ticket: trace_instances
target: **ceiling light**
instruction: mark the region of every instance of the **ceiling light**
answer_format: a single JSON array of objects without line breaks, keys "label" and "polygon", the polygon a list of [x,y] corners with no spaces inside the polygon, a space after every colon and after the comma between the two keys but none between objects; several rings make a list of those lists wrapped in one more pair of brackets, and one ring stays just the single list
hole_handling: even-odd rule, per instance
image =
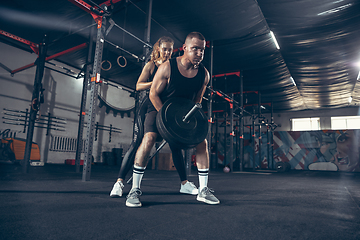
[{"label": "ceiling light", "polygon": [[360,79],[360,70],[357,77],[357,81],[358,80]]},{"label": "ceiling light", "polygon": [[271,31],[270,30],[270,34],[275,44],[277,49],[280,49],[279,45],[277,41],[273,32]]},{"label": "ceiling light", "polygon": [[290,77],[291,80],[294,85],[295,86],[296,86],[296,82],[294,81],[293,77]]},{"label": "ceiling light", "polygon": [[348,99],[349,105],[352,101],[352,97],[351,95]]},{"label": "ceiling light", "polygon": [[334,13],[342,10],[351,6],[353,5],[350,3],[339,7],[337,7],[336,8],[326,11],[322,12],[316,15],[320,16],[321,15]]}]

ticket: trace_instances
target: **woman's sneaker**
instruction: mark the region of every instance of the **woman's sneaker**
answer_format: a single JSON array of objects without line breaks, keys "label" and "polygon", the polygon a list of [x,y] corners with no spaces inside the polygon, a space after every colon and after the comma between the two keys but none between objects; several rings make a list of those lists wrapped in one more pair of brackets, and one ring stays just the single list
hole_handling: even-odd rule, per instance
[{"label": "woman's sneaker", "polygon": [[123,193],[124,184],[120,181],[117,181],[113,186],[113,187],[110,193],[110,197],[121,197]]},{"label": "woman's sneaker", "polygon": [[197,197],[197,200],[203,202],[207,203],[208,204],[218,204],[221,202],[211,193],[213,192],[215,192],[207,187],[204,187],[199,193]]},{"label": "woman's sneaker", "polygon": [[194,183],[189,181],[187,182],[183,185],[184,184],[181,184],[180,193],[195,195],[199,194],[198,193],[198,190]]}]

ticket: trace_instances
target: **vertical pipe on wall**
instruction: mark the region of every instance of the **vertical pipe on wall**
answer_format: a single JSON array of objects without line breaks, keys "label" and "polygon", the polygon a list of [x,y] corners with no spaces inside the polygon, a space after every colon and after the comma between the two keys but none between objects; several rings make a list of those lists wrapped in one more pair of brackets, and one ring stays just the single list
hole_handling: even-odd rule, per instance
[{"label": "vertical pipe on wall", "polygon": [[[151,39],[151,28],[152,10],[153,0],[149,0],[148,3],[148,10],[146,14],[146,18],[144,36],[144,41],[150,45]],[[135,126],[136,120],[138,117],[137,115],[140,104],[143,101],[144,97],[148,97],[148,91],[142,91],[142,93],[137,92],[135,95],[135,106],[133,126],[133,136],[135,133]],[[144,45],[143,48],[144,62],[143,60],[142,67],[144,67],[145,66],[147,62],[146,61],[148,57],[150,52],[150,48],[146,45]],[[148,166],[151,168],[154,160],[154,164],[156,170],[159,159],[159,154],[157,153],[155,157],[151,158],[148,162]],[[160,145],[155,148],[157,149]]]},{"label": "vertical pipe on wall", "polygon": [[[152,11],[152,6],[153,0],[149,0],[149,2],[147,16],[145,27],[145,42],[149,44],[150,44],[151,38],[151,34],[150,36],[151,31],[151,27]],[[144,56],[148,56],[150,50],[148,46],[144,45]],[[144,60],[143,65],[143,67],[146,63]]]},{"label": "vertical pipe on wall", "polygon": [[262,158],[262,154],[261,141],[262,143],[261,134],[261,128],[262,124],[261,115],[261,94],[259,90],[258,95],[258,117],[259,129],[258,127],[259,131],[259,138],[258,136],[259,144],[258,142],[259,146],[258,148],[259,162],[259,168],[261,169]]},{"label": "vertical pipe on wall", "polygon": [[28,173],[29,168],[33,136],[34,132],[35,122],[38,110],[39,110],[41,101],[40,98],[40,93],[42,90],[42,81],[44,72],[45,64],[45,60],[47,52],[47,41],[48,37],[45,35],[43,40],[39,47],[39,55],[35,63],[37,65],[34,83],[33,93],[32,96],[30,112],[29,117],[29,122],[26,141],[24,156],[22,167],[23,173]]},{"label": "vertical pipe on wall", "polygon": [[[224,115],[224,146],[224,158],[223,165],[226,166],[227,160],[227,129],[228,112],[228,105],[226,101],[225,105],[226,104]],[[225,93],[227,93],[227,79],[225,74],[224,78],[225,84]]]},{"label": "vertical pipe on wall", "polygon": [[[211,150],[212,140],[212,124],[213,120],[212,105],[212,98],[213,94],[211,93],[209,94],[208,103],[208,112],[209,126],[207,139],[208,145],[208,155],[210,159],[209,160],[210,164],[210,168],[214,168],[212,159],[213,157]],[[210,75],[209,84],[208,84],[211,89],[213,88],[213,82],[212,78],[213,74],[213,41],[211,41],[210,46]]]},{"label": "vertical pipe on wall", "polygon": [[93,50],[93,43],[94,27],[91,27],[91,29],[89,35],[89,39],[88,52],[85,71],[85,75],[83,81],[83,85],[81,102],[79,120],[78,130],[76,155],[75,160],[76,169],[76,173],[80,173],[80,162],[82,149],[84,123],[86,103],[87,98],[87,94],[88,84],[90,79],[90,75],[92,64],[91,65],[92,60]]},{"label": "vertical pipe on wall", "polygon": [[[233,153],[233,146],[234,140],[233,142],[234,136],[234,123],[233,125],[234,119],[234,113],[233,104],[231,103],[229,104],[230,108],[229,114],[230,116],[230,137],[229,158],[229,163],[231,171],[233,171],[233,162],[234,158]],[[232,92],[230,96],[232,100],[233,98],[234,100],[234,95]]]},{"label": "vertical pipe on wall", "polygon": [[217,168],[218,160],[219,153],[218,150],[218,140],[219,140],[218,136],[219,124],[218,117],[216,117],[215,124],[215,157],[214,164],[213,168]]},{"label": "vertical pipe on wall", "polygon": [[273,158],[273,130],[272,125],[274,124],[273,111],[273,102],[271,102],[271,122],[270,135],[269,139],[270,137],[270,153],[269,160],[272,164],[270,165],[272,165],[272,169],[275,169],[275,166]]},{"label": "vertical pipe on wall", "polygon": [[267,127],[266,129],[267,145],[267,157],[266,155],[268,165],[268,169],[270,169],[270,163],[271,165],[270,156],[270,135],[269,133],[270,125],[265,126]]},{"label": "vertical pipe on wall", "polygon": [[256,161],[255,160],[256,155],[255,146],[256,133],[255,130],[255,109],[253,106],[252,122],[252,128],[251,126],[252,132],[252,146],[253,152],[252,150],[253,158],[253,170],[255,170]]},{"label": "vertical pipe on wall", "polygon": [[243,74],[241,70],[240,72],[240,120],[239,127],[240,132],[239,136],[240,140],[239,144],[240,150],[240,165],[239,167],[240,171],[243,171],[244,153],[244,149],[243,147],[244,141],[243,137],[244,133],[244,115],[243,117],[244,112],[243,91]]},{"label": "vertical pipe on wall", "polygon": [[95,52],[91,82],[90,84],[91,86],[90,94],[89,111],[87,115],[87,127],[86,136],[85,155],[85,159],[83,167],[82,181],[90,181],[91,167],[93,146],[94,133],[96,112],[95,110],[97,97],[98,93],[98,83],[96,82],[100,80],[101,65],[103,50],[104,43],[105,21],[105,17],[102,18],[102,24],[98,25],[96,43]]},{"label": "vertical pipe on wall", "polygon": [[227,160],[227,113],[228,115],[227,110],[227,104],[226,107],[226,111],[223,113],[225,114],[224,117],[224,144],[223,142],[224,156],[223,165],[226,166]]}]

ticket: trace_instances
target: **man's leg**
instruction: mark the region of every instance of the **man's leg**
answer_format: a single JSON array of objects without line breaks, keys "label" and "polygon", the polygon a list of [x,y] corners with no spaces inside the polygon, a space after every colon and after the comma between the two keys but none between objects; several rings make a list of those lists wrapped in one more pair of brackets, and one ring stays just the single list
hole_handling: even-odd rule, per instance
[{"label": "man's leg", "polygon": [[218,204],[221,202],[211,193],[212,191],[207,186],[208,182],[209,162],[209,156],[207,148],[207,141],[206,139],[196,147],[196,162],[198,170],[199,182],[199,192],[197,198],[198,201],[201,201],[210,204]]},{"label": "man's leg", "polygon": [[[136,153],[135,157],[134,168],[141,169],[145,169],[147,165],[150,152],[154,145],[157,137],[157,133],[151,132],[149,132],[145,134],[141,144],[140,145],[137,152]],[[139,179],[139,182],[135,181],[134,175],[133,177],[133,188],[135,187],[140,188],[141,179]]]},{"label": "man's leg", "polygon": [[149,155],[152,148],[153,147],[157,137],[157,133],[153,132],[147,132],[144,136],[143,140],[138,149],[135,156],[135,161],[133,171],[132,188],[129,193],[127,197],[126,204],[126,206],[131,207],[141,207],[141,203],[139,199],[139,197],[141,194],[140,187],[143,176],[146,166],[148,162]]}]

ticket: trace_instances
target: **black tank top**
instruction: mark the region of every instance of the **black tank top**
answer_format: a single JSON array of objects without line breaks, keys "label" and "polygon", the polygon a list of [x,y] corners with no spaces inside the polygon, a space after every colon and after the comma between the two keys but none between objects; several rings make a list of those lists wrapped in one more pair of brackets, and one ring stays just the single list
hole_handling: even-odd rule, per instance
[{"label": "black tank top", "polygon": [[154,61],[154,64],[155,66],[153,72],[149,78],[148,78],[147,82],[152,82],[156,72],[158,69],[157,65],[155,63]]},{"label": "black tank top", "polygon": [[[169,59],[171,69],[171,73],[169,82],[163,92],[159,96],[163,104],[167,100],[171,98],[177,97],[184,98],[191,100],[195,100],[196,95],[197,95],[204,83],[205,79],[205,68],[201,63],[199,66],[198,73],[194,77],[190,78],[185,77],[179,72],[176,58]],[[154,106],[152,110],[156,110]]]},{"label": "black tank top", "polygon": [[[155,75],[158,69],[158,67],[155,63],[154,61],[154,64],[155,66],[153,72],[149,78],[148,78],[147,82],[152,82]],[[147,108],[147,112],[150,112],[156,110],[155,108],[151,102],[150,100]],[[150,89],[147,89],[146,91],[146,95],[148,98],[149,94]]]},{"label": "black tank top", "polygon": [[184,77],[179,71],[176,58],[174,58],[169,60],[171,68],[170,80],[163,92],[159,96],[163,103],[168,99],[176,97],[185,98],[190,100],[194,100],[204,83],[205,77],[205,70],[202,64],[199,65],[198,73],[194,77],[190,78]]}]

